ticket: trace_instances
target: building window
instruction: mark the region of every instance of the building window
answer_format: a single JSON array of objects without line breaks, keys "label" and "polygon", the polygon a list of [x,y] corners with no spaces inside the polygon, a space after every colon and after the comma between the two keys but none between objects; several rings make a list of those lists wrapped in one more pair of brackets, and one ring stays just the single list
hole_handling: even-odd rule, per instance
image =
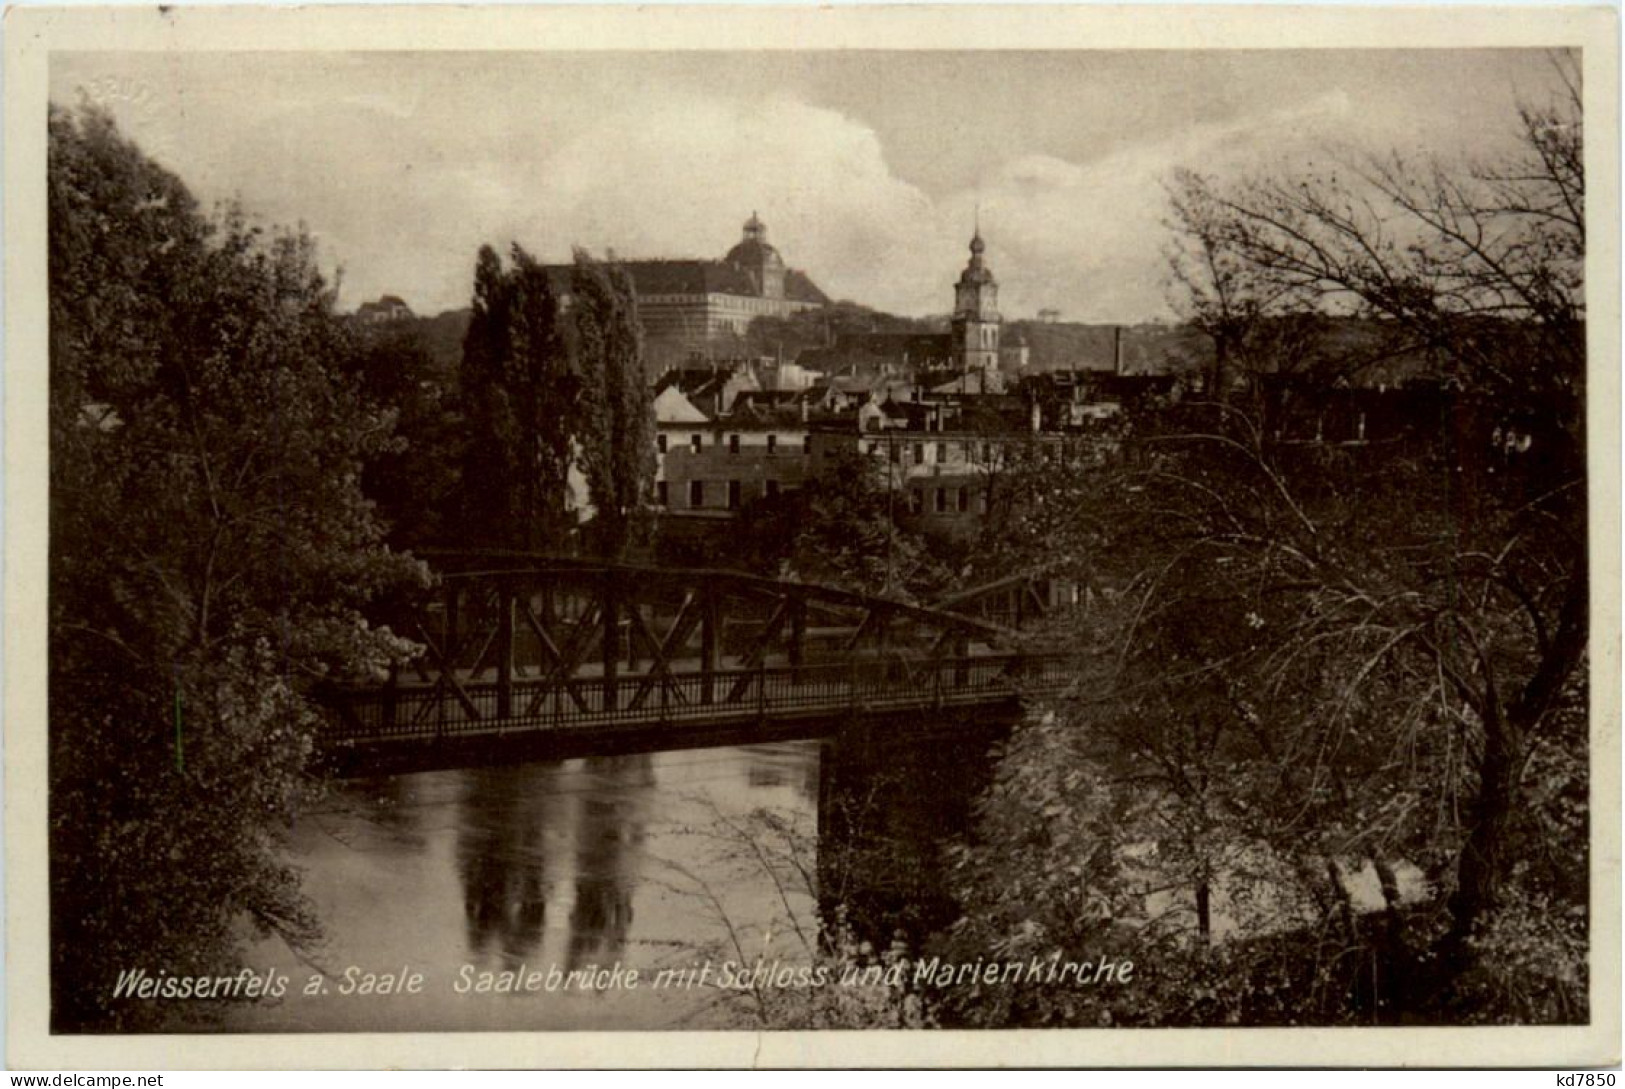
[{"label": "building window", "polygon": [[704,508],[704,481],[695,480],[689,482],[689,507],[695,509]]},{"label": "building window", "polygon": [[807,456],[811,456],[813,449],[813,439],[811,435],[809,435],[804,439],[803,446],[803,453]]},{"label": "building window", "polygon": [[913,443],[913,458],[916,465],[924,464],[925,460],[925,447],[923,443],[919,442]]},{"label": "building window", "polygon": [[935,488],[935,509],[937,513],[943,513],[947,511],[947,489],[942,487]]},{"label": "building window", "polygon": [[935,459],[938,463],[946,463],[948,460],[947,450],[948,444],[943,441],[936,442]]},{"label": "building window", "polygon": [[923,489],[910,489],[908,501],[910,512],[917,515],[923,511]]},{"label": "building window", "polygon": [[962,487],[956,490],[957,506],[958,513],[967,513],[969,509],[969,489]]},{"label": "building window", "polygon": [[765,482],[765,496],[769,499],[774,499],[779,495],[780,489],[779,481],[770,479]]},{"label": "building window", "polygon": [[900,450],[898,445],[894,442],[888,444],[889,458],[890,462],[894,464],[898,463],[900,456]]},{"label": "building window", "polygon": [[987,441],[983,441],[981,450],[982,462],[990,464],[992,463],[991,443]]},{"label": "building window", "polygon": [[668,444],[668,438],[666,434],[662,433],[657,435],[657,449],[659,453],[663,454],[667,452]]},{"label": "building window", "polygon": [[667,506],[668,502],[668,482],[663,480],[655,482],[656,493],[655,500],[657,505],[661,507]]},{"label": "building window", "polygon": [[691,435],[690,441],[692,452],[696,454],[701,453],[703,446],[703,435],[695,433]]},{"label": "building window", "polygon": [[736,510],[740,507],[741,499],[741,483],[737,480],[730,480],[727,484],[727,505],[729,510]]},{"label": "building window", "polygon": [[737,455],[740,449],[740,436],[736,434],[729,436],[728,449],[730,454]]},{"label": "building window", "polygon": [[776,453],[777,440],[777,436],[773,434],[769,434],[766,438],[766,452],[770,457]]}]

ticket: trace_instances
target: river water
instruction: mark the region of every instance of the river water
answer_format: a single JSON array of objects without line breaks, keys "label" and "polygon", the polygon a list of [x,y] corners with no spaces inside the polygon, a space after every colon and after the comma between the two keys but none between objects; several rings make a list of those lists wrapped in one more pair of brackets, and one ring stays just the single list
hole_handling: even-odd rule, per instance
[{"label": "river water", "polygon": [[[218,1026],[232,1032],[716,1028],[748,1025],[749,1009],[729,975],[807,965],[819,940],[819,892],[855,906],[875,934],[939,925],[953,913],[940,888],[940,847],[965,824],[971,799],[986,777],[988,737],[974,731],[949,738],[796,741],[435,771],[340,782],[295,828],[291,849],[325,929],[323,946],[297,955],[277,939],[254,944],[247,966],[288,977],[283,997],[230,1005]],[[416,976],[415,993],[397,992]]]}]

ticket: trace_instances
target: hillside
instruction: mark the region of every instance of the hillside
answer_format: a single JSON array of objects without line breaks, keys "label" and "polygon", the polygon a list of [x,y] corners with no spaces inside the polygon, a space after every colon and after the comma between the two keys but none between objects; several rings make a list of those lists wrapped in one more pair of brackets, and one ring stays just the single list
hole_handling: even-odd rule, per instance
[{"label": "hillside", "polygon": [[[1041,372],[1065,370],[1114,371],[1114,333],[1118,326],[1075,323],[1017,321],[1006,324],[1003,336],[1004,344],[1013,345],[1023,338],[1029,347],[1029,370]],[[1210,358],[1207,339],[1185,326],[1147,324],[1122,327],[1122,371],[1132,374],[1178,373],[1193,369]]]}]

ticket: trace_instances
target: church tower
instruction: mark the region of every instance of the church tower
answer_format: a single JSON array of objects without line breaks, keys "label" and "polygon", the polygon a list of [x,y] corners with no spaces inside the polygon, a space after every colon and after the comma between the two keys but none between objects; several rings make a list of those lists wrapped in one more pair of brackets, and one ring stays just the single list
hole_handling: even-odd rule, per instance
[{"label": "church tower", "polygon": [[952,332],[956,362],[964,373],[978,372],[985,375],[997,372],[999,360],[1000,316],[997,309],[997,284],[983,260],[984,245],[978,227],[970,243],[971,256],[956,285]]}]

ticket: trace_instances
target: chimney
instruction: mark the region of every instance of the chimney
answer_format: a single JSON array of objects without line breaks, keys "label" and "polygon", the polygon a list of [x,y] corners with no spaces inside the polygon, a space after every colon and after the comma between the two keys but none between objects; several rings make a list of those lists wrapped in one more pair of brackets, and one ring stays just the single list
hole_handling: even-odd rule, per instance
[{"label": "chimney", "polygon": [[1123,375],[1122,329],[1121,325],[1114,325],[1114,374],[1119,376]]}]

